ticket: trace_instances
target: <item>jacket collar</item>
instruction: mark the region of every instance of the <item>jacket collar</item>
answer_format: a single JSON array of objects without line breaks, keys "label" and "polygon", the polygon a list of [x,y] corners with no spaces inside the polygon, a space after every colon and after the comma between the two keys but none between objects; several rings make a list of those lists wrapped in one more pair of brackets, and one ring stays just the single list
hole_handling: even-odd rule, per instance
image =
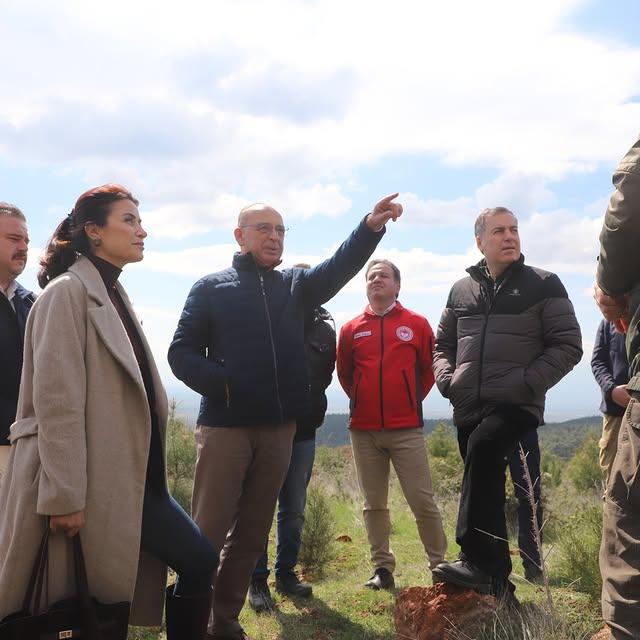
[{"label": "jacket collar", "polygon": [[[395,305],[384,317],[396,314],[401,312],[404,308],[398,300],[396,300]],[[366,305],[364,312],[364,315],[374,318],[381,317],[376,314],[371,310],[370,305]]]},{"label": "jacket collar", "polygon": [[256,261],[252,253],[244,253],[236,252],[233,257],[232,266],[237,270],[241,270],[259,272],[265,273],[273,270],[282,263],[282,259],[271,267],[268,268],[260,267]]},{"label": "jacket collar", "polygon": [[31,297],[35,298],[35,294],[23,287],[20,283],[16,282],[16,288],[14,294],[15,296],[19,296],[23,300],[27,298]]},{"label": "jacket collar", "polygon": [[107,304],[109,300],[107,290],[104,282],[98,270],[86,256],[80,256],[72,266],[67,270],[76,275],[82,282],[85,287],[90,298],[96,301],[101,305]]},{"label": "jacket collar", "polygon": [[[483,258],[482,260],[468,268],[466,270],[473,279],[479,282],[483,280],[492,282],[487,269],[486,260]],[[524,256],[521,252],[519,259],[511,264],[503,273],[499,278],[496,284],[499,284],[509,278],[513,274],[520,270],[524,264]]]}]

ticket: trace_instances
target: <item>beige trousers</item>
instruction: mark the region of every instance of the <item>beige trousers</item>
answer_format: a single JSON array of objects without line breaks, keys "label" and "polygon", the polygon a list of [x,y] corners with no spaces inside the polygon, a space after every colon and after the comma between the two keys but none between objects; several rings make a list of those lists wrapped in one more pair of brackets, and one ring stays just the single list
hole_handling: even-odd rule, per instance
[{"label": "beige trousers", "polygon": [[350,433],[353,455],[359,484],[364,500],[363,515],[370,545],[371,561],[375,568],[384,568],[393,573],[395,566],[395,557],[389,546],[391,524],[388,507],[388,497],[390,462],[394,467],[404,495],[415,517],[420,537],[432,569],[444,560],[447,544],[440,513],[434,497],[423,432],[421,428],[372,431],[351,429]]},{"label": "beige trousers", "polygon": [[296,423],[292,421],[275,426],[265,425],[246,427],[196,427],[197,458],[192,501],[192,511],[194,520],[217,550],[221,550],[219,567],[215,585],[209,633],[213,634],[235,636],[242,630],[237,618],[244,603],[253,570],[259,557],[263,552],[272,522],[278,495],[288,469]]},{"label": "beige trousers", "polygon": [[604,414],[603,417],[602,434],[599,443],[599,464],[602,470],[605,489],[608,484],[611,469],[618,447],[618,439],[623,417]]},{"label": "beige trousers", "polygon": [[5,473],[7,468],[11,447],[4,445],[0,447],[0,482]]},{"label": "beige trousers", "polygon": [[603,522],[603,537],[600,552],[600,567],[603,579],[602,600],[603,618],[612,629],[612,636],[617,640],[640,639],[640,392],[631,391],[632,398],[624,415],[620,429],[617,454],[612,464],[605,502]]}]

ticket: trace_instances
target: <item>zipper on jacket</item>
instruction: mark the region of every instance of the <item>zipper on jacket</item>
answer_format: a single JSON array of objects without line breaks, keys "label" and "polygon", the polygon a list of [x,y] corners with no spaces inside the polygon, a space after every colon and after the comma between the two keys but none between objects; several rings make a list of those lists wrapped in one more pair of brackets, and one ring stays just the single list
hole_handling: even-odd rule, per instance
[{"label": "zipper on jacket", "polygon": [[383,369],[384,347],[384,316],[380,316],[380,341],[381,347],[380,358],[379,371],[380,403],[381,428],[385,429],[384,418],[384,410],[383,387]]},{"label": "zipper on jacket", "polygon": [[[497,296],[502,289],[508,278],[504,278],[497,287],[495,282],[491,279],[492,294],[487,303],[485,303],[485,319],[481,336],[479,364],[478,383],[478,391],[477,393],[478,403],[480,403],[484,353],[485,340],[489,316]],[[479,283],[481,290],[486,297],[488,292],[485,286],[486,282],[483,278]]]},{"label": "zipper on jacket", "polygon": [[279,390],[278,369],[276,352],[269,309],[268,308],[266,293],[264,286],[264,279],[262,273],[258,271],[259,278],[267,322],[272,352],[274,373],[275,377],[276,394],[280,416],[280,422],[284,422],[284,415]]},{"label": "zipper on jacket", "polygon": [[413,399],[411,393],[409,381],[405,370],[402,370],[402,374],[404,381],[407,393],[409,404],[412,409],[413,409],[417,408],[414,406]]}]

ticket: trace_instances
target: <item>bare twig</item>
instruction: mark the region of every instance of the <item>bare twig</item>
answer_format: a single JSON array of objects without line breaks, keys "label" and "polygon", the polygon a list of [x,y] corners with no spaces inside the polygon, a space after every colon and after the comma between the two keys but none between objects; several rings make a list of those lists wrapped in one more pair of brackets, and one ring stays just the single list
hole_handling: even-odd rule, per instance
[{"label": "bare twig", "polygon": [[519,453],[525,479],[527,486],[526,494],[531,508],[533,530],[540,560],[540,565],[538,565],[542,573],[543,581],[547,597],[548,612],[553,618],[554,612],[553,601],[543,551],[541,536],[541,529],[538,525],[537,510],[538,505],[534,493],[534,487],[527,463],[527,456],[521,443],[519,443]]}]

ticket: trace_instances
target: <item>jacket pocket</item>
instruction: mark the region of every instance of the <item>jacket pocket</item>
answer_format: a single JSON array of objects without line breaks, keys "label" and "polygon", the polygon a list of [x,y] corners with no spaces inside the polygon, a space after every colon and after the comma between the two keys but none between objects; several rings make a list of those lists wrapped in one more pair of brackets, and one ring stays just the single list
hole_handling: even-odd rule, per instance
[{"label": "jacket pocket", "polygon": [[360,374],[355,384],[352,398],[350,404],[351,415],[354,414],[357,407],[358,401],[358,393],[361,380],[363,374]]},{"label": "jacket pocket", "polygon": [[402,376],[403,378],[409,405],[412,410],[416,408],[416,403],[415,403],[411,393],[411,388],[408,376],[405,370],[402,370]]},{"label": "jacket pocket", "polygon": [[618,441],[618,449],[611,470],[607,494],[609,499],[620,506],[629,505],[634,509],[640,509],[640,399],[636,397],[637,393],[634,392],[624,415]]}]

